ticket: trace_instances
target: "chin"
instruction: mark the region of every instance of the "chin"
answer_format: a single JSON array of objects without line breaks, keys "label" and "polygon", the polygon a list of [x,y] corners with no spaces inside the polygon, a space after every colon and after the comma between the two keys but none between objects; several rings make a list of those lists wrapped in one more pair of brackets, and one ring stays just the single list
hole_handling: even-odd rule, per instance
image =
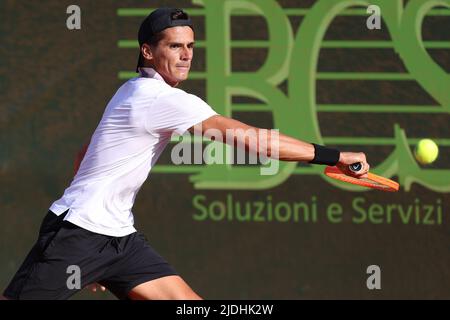
[{"label": "chin", "polygon": [[187,80],[189,73],[184,73],[186,74],[183,74],[178,77],[177,76],[177,81],[180,82],[186,80]]}]

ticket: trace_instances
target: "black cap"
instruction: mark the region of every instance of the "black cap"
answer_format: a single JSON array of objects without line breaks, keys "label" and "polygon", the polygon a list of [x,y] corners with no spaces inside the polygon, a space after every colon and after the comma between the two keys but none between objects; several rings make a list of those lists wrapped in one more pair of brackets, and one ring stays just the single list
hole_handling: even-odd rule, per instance
[{"label": "black cap", "polygon": [[[182,9],[174,8],[159,8],[153,11],[142,23],[139,30],[138,35],[139,47],[141,47],[144,43],[148,43],[152,38],[152,37],[166,29],[171,27],[182,26],[188,26],[192,28],[192,23],[190,17]],[[138,68],[142,65],[144,59],[140,51],[136,72],[138,72]]]}]

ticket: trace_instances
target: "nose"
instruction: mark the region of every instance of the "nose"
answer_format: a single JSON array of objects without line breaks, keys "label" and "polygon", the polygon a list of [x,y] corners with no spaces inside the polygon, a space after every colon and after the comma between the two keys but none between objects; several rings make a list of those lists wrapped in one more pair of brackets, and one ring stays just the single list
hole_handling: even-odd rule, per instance
[{"label": "nose", "polygon": [[188,61],[192,60],[193,53],[193,49],[187,46],[184,46],[182,52],[181,50],[181,54],[180,59],[183,61]]}]

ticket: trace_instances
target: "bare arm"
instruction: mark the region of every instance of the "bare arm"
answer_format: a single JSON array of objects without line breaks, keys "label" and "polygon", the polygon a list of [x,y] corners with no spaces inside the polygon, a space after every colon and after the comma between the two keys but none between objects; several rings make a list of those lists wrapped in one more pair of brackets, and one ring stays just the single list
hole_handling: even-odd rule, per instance
[{"label": "bare arm", "polygon": [[[220,132],[223,138],[221,142],[230,142],[225,140],[227,133],[234,132],[245,132],[254,131],[256,138],[256,143],[251,143],[253,142],[249,135],[245,134],[233,134],[235,144],[244,146],[247,151],[259,154],[263,153],[264,156],[275,157],[283,161],[301,161],[308,162],[314,159],[315,153],[315,147],[310,143],[279,133],[275,135],[278,139],[278,143],[272,144],[273,135],[270,134],[271,130],[258,128],[248,125],[237,120],[218,115],[209,118],[201,123],[201,126],[191,127],[190,132],[204,135],[208,137],[210,132],[215,130]],[[347,168],[351,163],[360,162],[363,164],[363,169],[356,176],[365,176],[369,168],[365,155],[363,153],[341,152],[337,166],[344,170],[348,173],[353,175]],[[278,149],[278,154],[274,154],[274,150],[270,150],[275,144]],[[261,136],[269,138],[265,142],[261,140]],[[267,134],[261,134],[262,129]]]}]

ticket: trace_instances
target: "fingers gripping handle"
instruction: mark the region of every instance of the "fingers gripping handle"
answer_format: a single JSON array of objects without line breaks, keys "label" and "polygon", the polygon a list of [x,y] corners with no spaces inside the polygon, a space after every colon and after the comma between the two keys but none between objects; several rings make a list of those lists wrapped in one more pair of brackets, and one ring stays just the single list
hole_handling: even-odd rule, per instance
[{"label": "fingers gripping handle", "polygon": [[349,166],[349,170],[355,173],[359,172],[362,168],[362,163],[360,162],[356,162],[358,163],[354,163],[350,165]]}]

